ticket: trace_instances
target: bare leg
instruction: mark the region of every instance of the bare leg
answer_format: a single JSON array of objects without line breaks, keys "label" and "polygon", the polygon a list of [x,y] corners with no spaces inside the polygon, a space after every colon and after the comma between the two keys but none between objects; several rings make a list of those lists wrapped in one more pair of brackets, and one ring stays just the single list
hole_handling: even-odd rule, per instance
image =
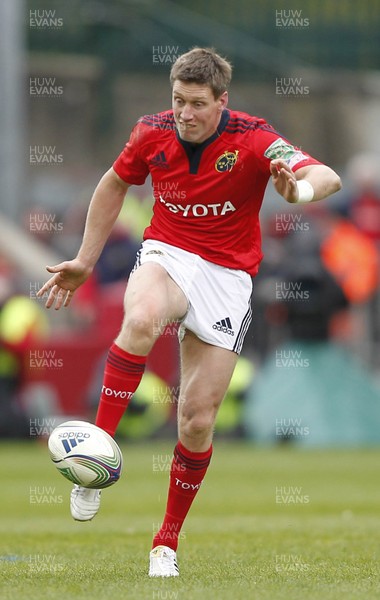
[{"label": "bare leg", "polygon": [[150,351],[160,333],[169,322],[177,320],[184,316],[187,310],[187,299],[176,283],[172,280],[163,267],[153,262],[147,262],[139,267],[130,277],[125,295],[124,307],[125,315],[121,330],[115,342],[120,348],[132,354],[141,355],[147,355]]},{"label": "bare leg", "polygon": [[186,448],[194,452],[203,452],[209,448],[212,441],[214,424],[218,409],[227,390],[237,359],[237,354],[231,351],[205,343],[188,331],[181,345],[181,389],[178,410],[178,428],[180,441]]}]

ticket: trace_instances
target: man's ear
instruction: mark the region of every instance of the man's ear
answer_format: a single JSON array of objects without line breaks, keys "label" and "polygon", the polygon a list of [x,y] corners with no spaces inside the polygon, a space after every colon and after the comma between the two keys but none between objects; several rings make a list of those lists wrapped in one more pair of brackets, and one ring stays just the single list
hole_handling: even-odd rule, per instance
[{"label": "man's ear", "polygon": [[224,110],[227,106],[228,102],[228,92],[226,91],[221,94],[221,95],[218,99],[219,105],[219,109],[220,111]]}]

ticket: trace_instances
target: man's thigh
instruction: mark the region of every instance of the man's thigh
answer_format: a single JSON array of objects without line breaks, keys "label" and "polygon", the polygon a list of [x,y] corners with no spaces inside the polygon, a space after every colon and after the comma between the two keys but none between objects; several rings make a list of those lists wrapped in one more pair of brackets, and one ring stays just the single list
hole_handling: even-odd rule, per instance
[{"label": "man's thigh", "polygon": [[211,345],[201,340],[192,332],[187,331],[181,343],[181,387],[178,410],[179,418],[192,416],[196,413],[214,419],[227,390],[237,361],[238,356],[235,352],[216,346]]},{"label": "man's thigh", "polygon": [[[125,312],[127,316],[137,312],[142,312],[156,319],[160,319],[164,321],[178,320],[182,318],[186,312],[188,305],[187,300],[183,292],[168,274],[166,270],[160,265],[154,262],[146,262],[136,269],[130,276],[126,290],[124,302]],[[160,325],[166,326],[164,322]]]},{"label": "man's thigh", "polygon": [[120,347],[130,353],[138,355],[147,355],[152,348],[155,341],[160,335],[168,323],[179,320],[183,317],[187,310],[188,303],[186,297],[178,286],[170,277],[162,266],[153,262],[147,262],[136,269],[129,279],[124,300],[124,317],[121,329],[115,341]]}]

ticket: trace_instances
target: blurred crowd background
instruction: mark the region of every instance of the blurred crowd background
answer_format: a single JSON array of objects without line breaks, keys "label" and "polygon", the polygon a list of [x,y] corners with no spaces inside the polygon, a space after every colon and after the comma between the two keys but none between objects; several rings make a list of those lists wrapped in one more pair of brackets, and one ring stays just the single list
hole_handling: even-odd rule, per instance
[{"label": "blurred crowd background", "polygon": [[[91,278],[78,292],[69,310],[48,312],[35,293],[48,277],[44,266],[73,258],[80,245],[87,207],[95,185],[122,149],[140,115],[170,108],[169,70],[176,57],[196,45],[212,46],[233,62],[234,74],[230,92],[230,107],[266,118],[282,135],[340,173],[344,189],[327,201],[303,207],[287,205],[268,185],[261,216],[265,259],[255,283],[253,322],[215,430],[220,437],[245,437],[261,443],[297,443],[301,445],[364,445],[380,443],[380,304],[379,281],[380,217],[380,86],[380,0],[239,0],[235,2],[191,0],[2,0],[0,10],[0,437],[32,438],[47,435],[53,426],[68,418],[94,419],[106,353],[120,326],[125,285],[150,214],[153,200],[150,182],[131,189],[119,219]],[[147,373],[121,425],[118,436],[130,439],[174,435],[179,379],[177,329],[169,325],[150,356]]]}]

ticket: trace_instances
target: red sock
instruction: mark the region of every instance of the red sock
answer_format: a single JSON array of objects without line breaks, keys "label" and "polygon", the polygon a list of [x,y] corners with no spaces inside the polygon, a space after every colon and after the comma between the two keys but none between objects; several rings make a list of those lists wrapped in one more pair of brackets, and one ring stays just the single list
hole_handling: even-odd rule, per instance
[{"label": "red sock", "polygon": [[186,449],[179,441],[174,450],[174,454],[170,474],[170,480],[168,496],[165,517],[160,529],[153,539],[152,549],[159,545],[164,545],[169,547],[176,551],[178,544],[178,537],[183,523],[203,480],[210,462],[212,453],[212,446],[205,452],[192,452]]},{"label": "red sock", "polygon": [[113,342],[108,354],[105,369],[102,389],[95,424],[113,436],[122,417],[130,401],[140,382],[144,372],[146,360],[146,356],[140,356],[131,354],[123,350]]}]

